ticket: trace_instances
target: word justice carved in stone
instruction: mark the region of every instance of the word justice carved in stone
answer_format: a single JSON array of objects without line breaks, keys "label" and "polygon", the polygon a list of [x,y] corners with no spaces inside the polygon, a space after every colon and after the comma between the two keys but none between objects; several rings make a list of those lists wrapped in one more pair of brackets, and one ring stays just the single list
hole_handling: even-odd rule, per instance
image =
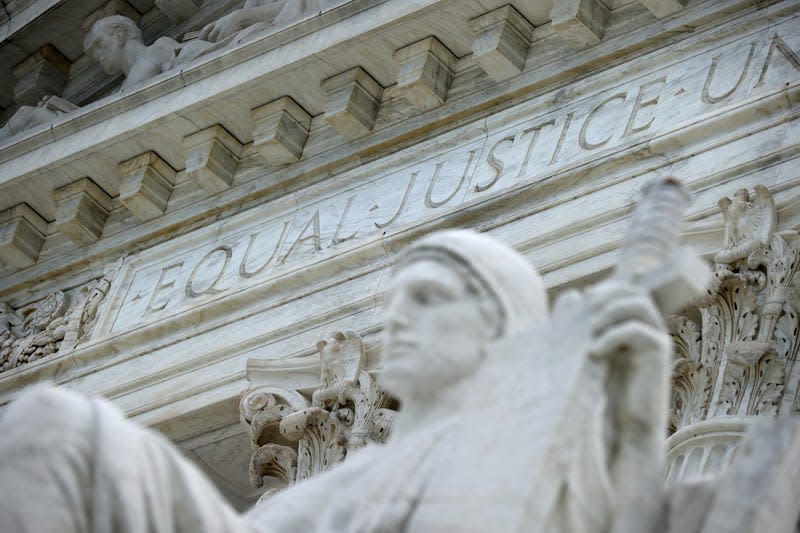
[{"label": "word justice carved in stone", "polygon": [[[800,25],[786,24],[718,47],[618,85],[573,99],[566,90],[530,102],[438,138],[410,151],[340,174],[334,182],[312,195],[316,200],[298,208],[294,198],[290,209],[271,206],[213,226],[144,253],[129,264],[128,287],[117,294],[117,310],[108,330],[121,332],[200,305],[205,302],[329,258],[350,247],[458,210],[462,205],[536,181],[642,141],[673,131],[681,126],[772,93],[800,80]],[[265,222],[264,212],[273,216]],[[622,75],[612,72],[615,81]]]}]

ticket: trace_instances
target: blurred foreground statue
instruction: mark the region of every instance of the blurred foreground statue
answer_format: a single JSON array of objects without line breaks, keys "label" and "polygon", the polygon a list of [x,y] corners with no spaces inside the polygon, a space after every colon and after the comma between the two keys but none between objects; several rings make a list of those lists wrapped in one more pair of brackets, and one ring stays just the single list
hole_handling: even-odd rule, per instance
[{"label": "blurred foreground statue", "polygon": [[743,446],[739,456],[720,482],[679,485],[668,494],[663,485],[664,440],[667,425],[670,342],[660,316],[696,298],[709,276],[708,268],[678,242],[680,216],[687,199],[673,179],[654,184],[635,214],[632,234],[623,246],[621,263],[612,278],[582,293],[568,292],[548,311],[543,280],[522,256],[491,238],[463,230],[435,233],[415,243],[400,256],[387,292],[381,382],[403,405],[387,445],[367,445],[334,468],[265,499],[245,515],[237,515],[194,466],[164,438],[124,420],[108,403],[41,385],[24,395],[4,413],[0,444],[0,520],[8,531],[194,531],[327,532],[462,531],[612,532],[794,531],[800,504],[795,492],[800,478],[800,427],[790,421],[764,428]]}]

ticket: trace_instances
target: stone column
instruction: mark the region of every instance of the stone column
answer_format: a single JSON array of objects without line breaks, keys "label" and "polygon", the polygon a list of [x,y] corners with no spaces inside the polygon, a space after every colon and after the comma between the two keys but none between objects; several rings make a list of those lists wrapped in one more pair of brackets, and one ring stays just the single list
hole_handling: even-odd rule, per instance
[{"label": "stone column", "polygon": [[718,202],[725,221],[725,247],[714,256],[715,266],[714,283],[705,296],[684,316],[673,316],[668,321],[675,342],[676,360],[673,366],[673,393],[668,444],[667,480],[670,485],[681,480],[720,472],[729,464],[745,431],[760,419],[800,413],[800,365],[797,365],[800,300],[797,293],[800,240],[797,230],[777,231],[777,211],[771,193],[763,186],[756,186],[753,193],[743,189],[736,192],[733,199],[725,198]]},{"label": "stone column", "polygon": [[[388,396],[377,384],[373,375],[366,370],[366,350],[360,335],[353,330],[334,332],[329,338],[316,343],[319,356],[292,360],[252,360],[248,365],[248,379],[251,387],[243,394],[240,406],[241,420],[250,433],[253,450],[250,468],[250,477],[254,487],[267,489],[262,499],[275,491],[325,471],[368,442],[384,442],[390,432],[396,413]],[[284,389],[284,383],[290,383],[298,389]]]}]

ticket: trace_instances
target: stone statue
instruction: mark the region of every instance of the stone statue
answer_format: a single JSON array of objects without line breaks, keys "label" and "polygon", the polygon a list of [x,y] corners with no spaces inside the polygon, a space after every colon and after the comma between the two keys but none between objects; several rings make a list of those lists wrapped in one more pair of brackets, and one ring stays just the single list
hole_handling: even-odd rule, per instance
[{"label": "stone statue", "polygon": [[185,63],[198,56],[209,47],[211,43],[195,40],[183,45],[168,37],[161,37],[151,45],[145,46],[142,40],[141,31],[132,19],[120,15],[115,15],[100,19],[93,24],[84,41],[84,51],[101,66],[108,75],[125,74],[125,79],[120,89],[129,89],[148,79]]},{"label": "stone statue", "polygon": [[39,125],[54,121],[59,117],[69,112],[78,108],[78,107],[66,100],[56,96],[45,96],[36,106],[21,106],[12,116],[0,130],[0,142],[6,139],[14,136],[21,132]]},{"label": "stone statue", "polygon": [[211,42],[219,42],[255,25],[259,28],[269,26],[278,27],[295,20],[308,13],[319,12],[330,4],[332,0],[246,0],[243,7],[228,14],[216,21],[207,25],[201,30],[199,38]]},{"label": "stone statue", "polygon": [[[583,292],[566,291],[549,312],[543,280],[522,256],[495,240],[469,231],[450,230],[425,237],[400,254],[385,296],[385,319],[381,382],[403,405],[387,445],[366,445],[336,467],[270,496],[243,516],[236,515],[206,479],[166,439],[124,420],[109,403],[41,385],[10,406],[0,424],[0,482],[4,487],[0,515],[10,531],[217,531],[226,532],[509,531],[638,533],[648,531],[734,531],[702,526],[707,512],[712,524],[724,524],[727,509],[745,510],[731,494],[706,485],[667,494],[663,484],[663,445],[667,420],[669,339],[652,296],[665,283],[648,284],[648,271],[656,271],[675,296],[681,288],[659,260],[634,255],[652,249],[651,242],[624,246],[623,256],[632,261],[608,280]],[[778,475],[782,488],[800,477],[797,467],[774,470],[776,457],[800,465],[800,433],[793,423],[792,433],[769,440],[775,452],[734,472],[738,494],[746,497],[742,480],[755,484],[764,495],[775,493],[769,476]],[[777,508],[785,523],[796,522],[800,503]],[[703,508],[691,501],[694,493],[702,495]],[[673,257],[672,250],[658,250],[655,255]]]}]

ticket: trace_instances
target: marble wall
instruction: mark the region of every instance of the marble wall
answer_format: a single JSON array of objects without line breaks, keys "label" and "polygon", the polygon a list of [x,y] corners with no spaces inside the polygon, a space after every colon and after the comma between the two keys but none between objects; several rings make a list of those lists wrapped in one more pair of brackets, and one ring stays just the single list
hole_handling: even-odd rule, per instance
[{"label": "marble wall", "polygon": [[[0,147],[0,189],[3,193],[0,227],[8,234],[27,224],[38,239],[37,256],[0,270],[0,298],[15,317],[56,290],[82,297],[100,280],[107,279],[102,308],[82,342],[0,374],[0,398],[5,403],[23,386],[46,378],[111,399],[139,422],[160,428],[194,455],[242,506],[257,496],[248,481],[249,438],[239,424],[239,395],[254,383],[280,386],[308,397],[321,383],[316,341],[334,330],[356,330],[366,342],[366,368],[375,372],[382,288],[396,251],[424,233],[444,227],[477,227],[515,246],[541,270],[552,293],[596,279],[615,265],[617,244],[641,187],[655,177],[672,174],[684,181],[694,196],[686,231],[690,242],[709,258],[724,246],[724,219],[715,204],[738,189],[766,185],[776,202],[780,230],[800,224],[797,160],[800,132],[797,105],[800,82],[800,29],[796,1],[760,3],[698,0],[667,14],[653,15],[670,2],[606,2],[603,36],[579,52],[588,34],[528,2],[513,2],[515,16],[499,2],[467,2],[460,12],[447,2],[356,2],[301,22],[280,41],[274,33],[215,55],[177,77],[165,75],[128,93],[100,99],[49,129],[34,130]],[[522,62],[484,55],[488,30],[499,24],[526,37]],[[343,86],[367,103],[343,117],[336,105]],[[414,74],[436,64],[433,79]],[[12,208],[29,204],[34,215]],[[365,123],[363,109],[375,111]]]}]

